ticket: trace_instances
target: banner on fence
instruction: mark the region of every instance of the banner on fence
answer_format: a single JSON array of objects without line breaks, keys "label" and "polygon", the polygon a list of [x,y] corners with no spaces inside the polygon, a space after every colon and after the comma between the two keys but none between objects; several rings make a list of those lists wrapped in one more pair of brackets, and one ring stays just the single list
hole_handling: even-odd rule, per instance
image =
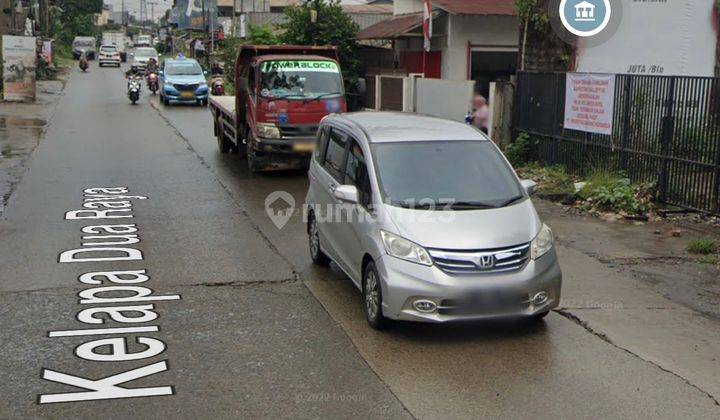
[{"label": "banner on fence", "polygon": [[35,37],[31,37],[3,35],[2,40],[3,76],[3,96],[6,101],[34,101],[36,94],[35,80],[36,72],[36,50],[37,46]]},{"label": "banner on fence", "polygon": [[564,123],[564,128],[587,132],[612,135],[613,111],[614,107],[615,75],[605,74],[595,74],[567,73],[566,80],[566,89]]}]

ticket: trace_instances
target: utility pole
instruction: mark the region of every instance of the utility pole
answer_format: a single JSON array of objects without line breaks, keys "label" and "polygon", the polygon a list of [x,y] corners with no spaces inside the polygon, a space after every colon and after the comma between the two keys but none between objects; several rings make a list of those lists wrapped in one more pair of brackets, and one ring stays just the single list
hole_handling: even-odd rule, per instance
[{"label": "utility pole", "polygon": [[126,29],[127,23],[125,17],[125,0],[122,0],[121,3],[121,25],[127,34],[127,27]]}]

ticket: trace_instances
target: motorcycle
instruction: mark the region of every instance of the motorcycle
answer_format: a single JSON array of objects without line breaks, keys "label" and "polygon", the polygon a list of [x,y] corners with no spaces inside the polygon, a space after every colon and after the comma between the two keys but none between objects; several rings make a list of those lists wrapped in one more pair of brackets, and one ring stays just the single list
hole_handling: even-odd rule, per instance
[{"label": "motorcycle", "polygon": [[82,51],[81,55],[79,59],[79,68],[84,72],[86,72],[89,66],[89,65],[85,51]]},{"label": "motorcycle", "polygon": [[211,94],[215,96],[221,96],[225,95],[225,85],[223,77],[219,76],[221,77],[215,77],[211,79]]},{"label": "motorcycle", "polygon": [[129,77],[128,86],[128,91],[127,93],[128,97],[134,106],[136,104],[140,97],[141,82],[141,78],[136,76]]},{"label": "motorcycle", "polygon": [[153,72],[148,74],[147,78],[147,82],[148,88],[152,93],[154,95],[155,95],[159,88],[158,79],[158,77],[156,73]]}]

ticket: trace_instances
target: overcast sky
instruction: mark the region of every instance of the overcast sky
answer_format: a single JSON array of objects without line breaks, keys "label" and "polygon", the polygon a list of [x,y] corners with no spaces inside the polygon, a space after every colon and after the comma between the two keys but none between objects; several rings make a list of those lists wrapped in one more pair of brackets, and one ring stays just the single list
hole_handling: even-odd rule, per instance
[{"label": "overcast sky", "polygon": [[[148,17],[150,17],[151,11],[150,2],[155,3],[154,10],[155,17],[156,19],[163,15],[166,10],[172,7],[173,0],[147,0],[147,9]],[[140,7],[140,0],[125,0],[125,8],[132,14],[139,15]],[[104,0],[104,4],[112,5],[114,11],[120,11],[121,9],[122,0]],[[361,4],[365,3],[365,0],[343,0],[342,3],[347,4]]]}]

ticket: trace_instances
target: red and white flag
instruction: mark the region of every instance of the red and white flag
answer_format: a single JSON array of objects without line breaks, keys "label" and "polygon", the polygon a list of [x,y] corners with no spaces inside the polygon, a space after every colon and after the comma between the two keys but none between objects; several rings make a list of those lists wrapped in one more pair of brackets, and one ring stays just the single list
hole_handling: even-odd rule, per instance
[{"label": "red and white flag", "polygon": [[432,25],[432,6],[430,0],[425,0],[424,11],[423,27],[424,43],[424,49],[429,52],[431,49]]}]

